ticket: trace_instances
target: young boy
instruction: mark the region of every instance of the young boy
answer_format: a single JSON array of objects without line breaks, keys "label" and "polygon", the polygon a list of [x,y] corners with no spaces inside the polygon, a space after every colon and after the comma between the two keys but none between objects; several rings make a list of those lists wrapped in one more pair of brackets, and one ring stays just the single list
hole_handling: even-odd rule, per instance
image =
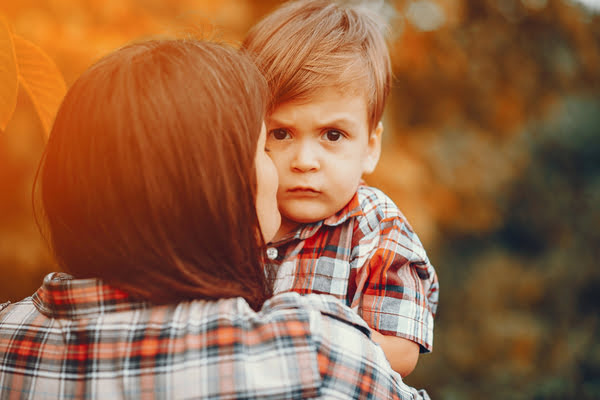
[{"label": "young boy", "polygon": [[281,229],[271,245],[276,248],[276,291],[292,290],[301,293],[326,293],[337,297],[353,308],[373,329],[373,339],[381,345],[393,368],[403,376],[408,375],[416,365],[419,353],[432,351],[433,319],[437,307],[438,289],[437,276],[418,238],[402,214],[391,200],[380,191],[362,184],[362,174],[372,172],[379,159],[383,127],[380,121],[391,82],[390,59],[379,21],[369,11],[348,5],[340,5],[328,0],[301,0],[285,4],[260,22],[250,31],[242,46],[254,59],[268,81],[272,96],[272,103],[266,121],[268,136],[266,146],[279,172],[278,202],[282,217]]}]

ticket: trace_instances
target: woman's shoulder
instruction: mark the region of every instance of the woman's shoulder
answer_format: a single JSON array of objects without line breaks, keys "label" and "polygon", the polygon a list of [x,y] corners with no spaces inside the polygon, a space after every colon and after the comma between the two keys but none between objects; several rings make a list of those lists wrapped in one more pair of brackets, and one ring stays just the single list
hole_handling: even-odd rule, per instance
[{"label": "woman's shoulder", "polygon": [[31,297],[28,297],[20,301],[13,303],[9,301],[0,304],[0,334],[3,329],[12,329],[20,327],[26,321],[30,319],[35,308],[32,301]]},{"label": "woman's shoulder", "polygon": [[267,301],[263,308],[263,312],[272,313],[281,312],[287,310],[296,310],[298,313],[308,315],[314,314],[326,319],[333,319],[347,325],[369,337],[370,330],[367,324],[351,309],[334,296],[322,294],[313,294],[303,295],[293,292],[284,292],[276,295]]}]

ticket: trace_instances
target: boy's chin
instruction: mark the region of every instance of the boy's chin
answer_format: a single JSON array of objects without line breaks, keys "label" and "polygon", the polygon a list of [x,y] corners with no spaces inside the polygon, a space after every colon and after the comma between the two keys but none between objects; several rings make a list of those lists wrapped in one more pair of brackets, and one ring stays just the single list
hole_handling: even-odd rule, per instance
[{"label": "boy's chin", "polygon": [[309,208],[302,210],[296,210],[291,212],[287,212],[284,210],[281,211],[282,217],[282,226],[284,219],[290,223],[296,225],[301,224],[305,224],[317,222],[328,217],[327,213],[322,210],[312,210]]},{"label": "boy's chin", "polygon": [[305,224],[314,223],[329,217],[324,210],[318,210],[307,208],[304,210],[294,210],[290,212],[290,210],[286,210],[280,207],[281,219],[281,224],[279,229],[272,242],[276,242],[296,230],[300,225]]}]

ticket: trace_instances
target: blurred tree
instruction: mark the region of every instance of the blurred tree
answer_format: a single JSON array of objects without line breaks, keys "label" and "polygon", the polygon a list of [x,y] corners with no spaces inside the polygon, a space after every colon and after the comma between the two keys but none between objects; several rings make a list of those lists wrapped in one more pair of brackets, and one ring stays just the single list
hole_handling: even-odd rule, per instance
[{"label": "blurred tree", "polygon": [[[444,233],[446,239],[436,255],[444,273],[440,279],[450,291],[442,291],[441,312],[436,327],[437,347],[443,355],[434,359],[422,358],[422,365],[409,379],[424,385],[442,398],[451,393],[469,398],[594,399],[600,396],[600,356],[597,338],[600,334],[597,296],[600,290],[600,271],[595,265],[600,258],[600,208],[600,137],[597,130],[600,125],[600,97],[565,98],[553,117],[541,125],[531,124],[524,135],[530,160],[521,173],[497,198],[502,223],[495,229],[485,232],[466,232],[446,227]],[[474,382],[486,382],[477,388],[467,387],[458,390],[454,381],[466,378]],[[428,383],[433,369],[442,380],[439,386]],[[448,374],[447,365],[454,367]]]}]

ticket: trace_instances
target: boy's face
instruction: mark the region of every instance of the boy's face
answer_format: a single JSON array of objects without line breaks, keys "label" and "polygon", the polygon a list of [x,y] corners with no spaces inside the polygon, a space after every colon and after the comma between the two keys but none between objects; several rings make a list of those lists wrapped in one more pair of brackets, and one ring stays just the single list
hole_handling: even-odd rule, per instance
[{"label": "boy's face", "polygon": [[379,123],[377,128],[370,132],[367,114],[367,103],[364,95],[356,92],[343,93],[334,88],[320,90],[307,102],[291,101],[278,105],[266,120],[268,134],[266,145],[279,173],[278,203],[283,218],[282,229],[289,229],[297,223],[306,223],[318,221],[334,214],[346,205],[355,193],[363,173],[370,173],[376,166],[380,152],[382,127]]}]

